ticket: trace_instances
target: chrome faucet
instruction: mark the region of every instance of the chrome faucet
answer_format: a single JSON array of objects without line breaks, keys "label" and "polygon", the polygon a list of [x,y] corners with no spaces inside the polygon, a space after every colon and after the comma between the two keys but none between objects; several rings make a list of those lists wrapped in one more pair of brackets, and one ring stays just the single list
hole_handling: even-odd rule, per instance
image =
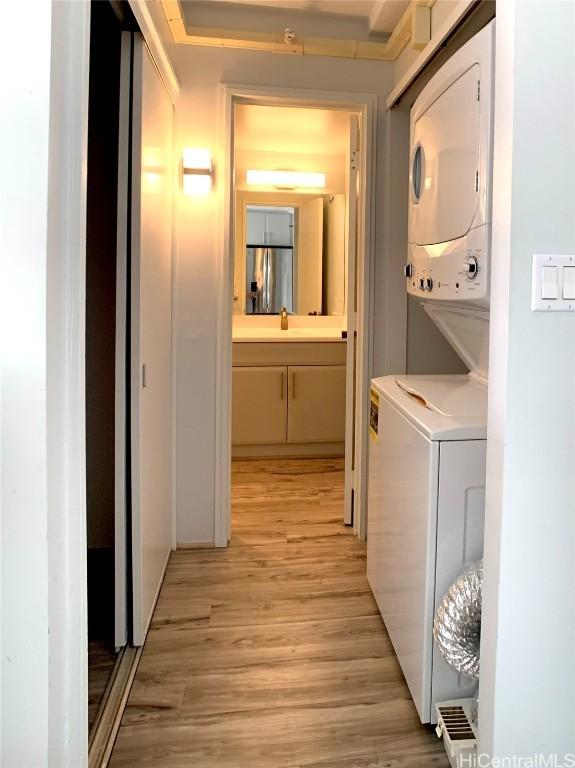
[{"label": "chrome faucet", "polygon": [[286,307],[282,307],[280,315],[281,317],[281,330],[288,330],[288,313]]}]

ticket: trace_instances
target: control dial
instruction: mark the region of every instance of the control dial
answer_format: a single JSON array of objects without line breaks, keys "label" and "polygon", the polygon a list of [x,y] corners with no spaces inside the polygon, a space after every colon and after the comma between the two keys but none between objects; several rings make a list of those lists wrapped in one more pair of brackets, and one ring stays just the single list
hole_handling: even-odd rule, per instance
[{"label": "control dial", "polygon": [[477,259],[473,256],[469,256],[466,260],[463,266],[464,273],[469,280],[473,280],[477,276],[479,268]]}]

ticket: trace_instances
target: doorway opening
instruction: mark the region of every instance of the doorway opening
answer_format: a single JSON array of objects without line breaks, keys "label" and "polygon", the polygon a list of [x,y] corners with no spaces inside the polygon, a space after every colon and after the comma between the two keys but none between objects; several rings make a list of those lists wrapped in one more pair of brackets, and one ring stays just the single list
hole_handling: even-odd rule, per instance
[{"label": "doorway opening", "polygon": [[[216,545],[225,546],[233,533],[231,511],[231,461],[293,459],[312,468],[312,459],[332,459],[332,471],[340,471],[343,481],[340,521],[362,537],[366,534],[362,494],[365,483],[365,382],[369,380],[369,294],[366,277],[370,268],[369,194],[371,179],[366,160],[370,157],[373,114],[372,103],[341,103],[303,96],[237,92],[228,92],[229,170],[229,230],[224,248],[230,293],[222,291],[230,306],[221,312],[220,351],[229,348],[228,360],[220,354],[224,386],[220,385],[220,412],[222,443],[227,443],[229,462],[222,460],[220,483],[219,524],[216,518]],[[225,384],[231,370],[231,386],[227,392]]]}]

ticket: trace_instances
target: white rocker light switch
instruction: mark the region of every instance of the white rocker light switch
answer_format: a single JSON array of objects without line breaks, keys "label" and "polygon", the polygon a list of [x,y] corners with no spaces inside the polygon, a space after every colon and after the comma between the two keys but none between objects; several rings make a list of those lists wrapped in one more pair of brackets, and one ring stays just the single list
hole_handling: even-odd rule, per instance
[{"label": "white rocker light switch", "polygon": [[563,288],[562,295],[564,300],[575,300],[575,265],[573,266],[567,266],[563,267]]},{"label": "white rocker light switch", "polygon": [[544,299],[554,300],[558,298],[558,268],[555,266],[543,266],[542,269],[541,294],[541,298]]},{"label": "white rocker light switch", "polygon": [[567,311],[575,312],[575,255],[543,254],[534,254],[532,265],[532,284],[531,307],[532,311]]}]

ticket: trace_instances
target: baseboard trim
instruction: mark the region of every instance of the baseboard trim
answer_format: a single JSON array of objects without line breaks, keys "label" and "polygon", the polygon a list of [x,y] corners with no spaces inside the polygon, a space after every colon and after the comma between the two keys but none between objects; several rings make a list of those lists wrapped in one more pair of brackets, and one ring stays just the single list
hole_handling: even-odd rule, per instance
[{"label": "baseboard trim", "polygon": [[205,541],[203,542],[178,542],[177,546],[177,550],[209,549],[216,547],[214,541]]}]

